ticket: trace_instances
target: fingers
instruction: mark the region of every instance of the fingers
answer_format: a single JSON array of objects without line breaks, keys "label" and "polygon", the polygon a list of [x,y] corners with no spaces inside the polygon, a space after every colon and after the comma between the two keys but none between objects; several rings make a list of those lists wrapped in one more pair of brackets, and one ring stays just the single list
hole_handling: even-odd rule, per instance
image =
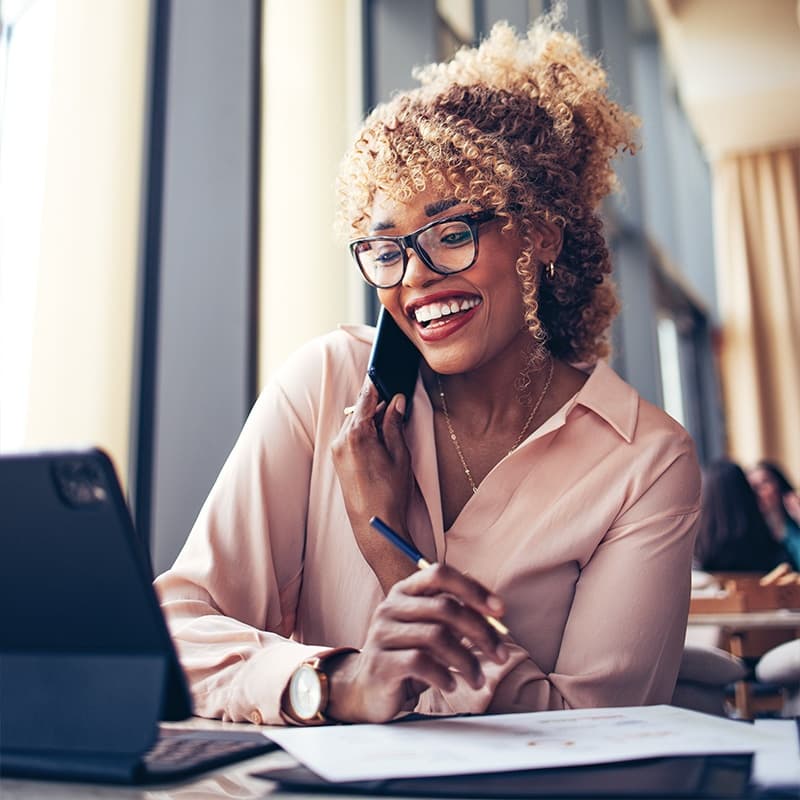
[{"label": "fingers", "polygon": [[[385,600],[376,611],[371,628],[370,642],[381,652],[392,669],[401,669],[403,676],[425,681],[448,692],[454,685],[452,672],[458,672],[473,689],[480,689],[485,683],[481,662],[474,651],[475,647],[497,664],[505,664],[510,654],[501,639],[484,617],[488,612],[501,613],[504,609],[502,602],[476,581],[445,565],[435,565],[395,584]],[[405,672],[413,667],[414,672]]]},{"label": "fingers", "polygon": [[383,439],[390,454],[397,460],[406,455],[407,447],[403,432],[405,421],[406,399],[404,395],[398,393],[387,407],[381,423],[381,430]]},{"label": "fingers", "polygon": [[389,404],[380,399],[380,394],[368,376],[362,385],[355,403],[345,409],[344,420],[337,445],[342,448],[348,441],[351,447],[358,448],[370,442],[378,441],[388,454],[392,463],[406,468],[409,461],[408,451],[403,432],[405,421],[406,399],[402,394],[396,395]]},{"label": "fingers", "polygon": [[345,408],[342,427],[336,440],[333,444],[334,453],[339,454],[359,452],[363,447],[379,442],[383,448],[382,433],[379,422],[384,415],[386,404],[380,400],[379,393],[368,376],[362,385],[354,404]]},{"label": "fingers", "polygon": [[344,408],[343,413],[345,417],[352,417],[360,415],[362,419],[368,418],[373,419],[380,416],[381,411],[391,411],[381,420],[381,424],[388,422],[392,426],[396,428],[401,427],[404,422],[407,402],[405,396],[401,394],[396,394],[388,404],[383,400],[371,379],[367,375],[360,389],[355,403]]},{"label": "fingers", "polygon": [[454,688],[452,671],[462,674],[469,685],[476,690],[484,685],[485,680],[479,660],[447,627],[433,623],[412,625],[404,625],[392,642],[394,648],[404,651],[417,651],[424,657],[421,662],[426,664],[426,669],[430,670],[428,681],[433,680],[439,688],[445,689]]},{"label": "fingers", "polygon": [[[443,691],[453,691],[456,687],[456,679],[453,673],[446,663],[435,657],[431,652],[412,647],[407,649],[384,652],[381,661],[381,665],[376,676],[381,683],[392,684],[400,675],[404,676],[404,680],[412,680],[418,689],[433,687]],[[480,688],[481,683],[473,688]]]},{"label": "fingers", "polygon": [[434,602],[430,606],[420,605],[431,618],[454,629],[462,637],[466,637],[496,663],[504,663],[508,656],[507,650],[503,645],[496,626],[486,618],[502,616],[506,609],[502,600],[477,581],[445,564],[435,564],[426,569],[416,573],[398,584],[395,591],[410,598],[406,601],[398,600],[398,614],[408,614],[409,603],[416,604],[421,596],[428,597]]},{"label": "fingers", "polygon": [[346,419],[353,425],[362,424],[366,422],[372,423],[376,414],[378,413],[383,402],[380,398],[379,393],[371,380],[367,375],[359,391],[356,401],[353,405],[346,408]]},{"label": "fingers", "polygon": [[[438,594],[434,596],[416,596],[403,594],[398,588],[391,599],[391,617],[406,629],[395,637],[395,646],[409,646],[410,636],[417,638],[421,646],[429,646],[439,651],[448,664],[467,674],[479,669],[479,665],[472,652],[461,643],[465,638],[497,664],[504,663],[508,656],[507,650],[498,634],[482,614],[463,604],[454,595]],[[457,657],[453,655],[453,642],[460,652]],[[417,629],[424,629],[421,638]]]},{"label": "fingers", "polygon": [[446,593],[454,595],[460,602],[472,608],[481,615],[502,616],[505,611],[504,601],[474,579],[445,564],[434,564],[429,568],[421,571],[410,577],[402,590],[408,594],[423,595]]}]

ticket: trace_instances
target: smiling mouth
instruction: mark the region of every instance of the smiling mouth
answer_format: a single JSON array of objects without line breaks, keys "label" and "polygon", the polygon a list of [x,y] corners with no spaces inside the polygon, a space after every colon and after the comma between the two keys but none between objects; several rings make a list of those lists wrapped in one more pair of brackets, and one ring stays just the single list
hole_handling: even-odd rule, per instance
[{"label": "smiling mouth", "polygon": [[461,315],[480,305],[483,301],[478,297],[469,297],[458,300],[439,301],[420,306],[414,309],[412,316],[423,328],[434,327],[444,324],[453,318]]}]

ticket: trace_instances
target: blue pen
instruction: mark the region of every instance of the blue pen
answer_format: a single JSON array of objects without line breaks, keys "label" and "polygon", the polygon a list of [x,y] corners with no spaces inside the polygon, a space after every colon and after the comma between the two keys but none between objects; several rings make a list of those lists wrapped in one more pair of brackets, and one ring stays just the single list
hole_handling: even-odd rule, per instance
[{"label": "blue pen", "polygon": [[[418,569],[422,570],[431,566],[431,563],[418,551],[409,543],[378,517],[374,516],[370,520],[370,524],[390,542],[414,562]],[[509,631],[505,625],[493,616],[489,615],[484,615],[484,617],[489,624],[502,635],[508,635]]]}]

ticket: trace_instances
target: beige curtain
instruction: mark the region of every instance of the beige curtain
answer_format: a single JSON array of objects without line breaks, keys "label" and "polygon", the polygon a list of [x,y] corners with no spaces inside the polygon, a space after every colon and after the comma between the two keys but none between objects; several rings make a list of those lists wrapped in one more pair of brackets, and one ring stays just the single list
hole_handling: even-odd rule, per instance
[{"label": "beige curtain", "polygon": [[723,158],[713,165],[714,215],[718,289],[722,324],[721,369],[729,455],[746,466],[761,458],[769,458],[782,464],[796,485],[800,480],[800,146],[786,149]]}]

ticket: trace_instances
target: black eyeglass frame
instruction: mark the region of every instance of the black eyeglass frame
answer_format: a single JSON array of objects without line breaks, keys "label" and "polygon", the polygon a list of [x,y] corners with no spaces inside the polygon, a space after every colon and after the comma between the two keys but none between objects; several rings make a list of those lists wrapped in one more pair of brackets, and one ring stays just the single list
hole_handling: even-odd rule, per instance
[{"label": "black eyeglass frame", "polygon": [[[408,262],[408,251],[410,247],[427,267],[438,274],[446,275],[457,274],[466,270],[473,266],[478,257],[479,247],[478,229],[480,225],[495,219],[497,215],[494,210],[485,209],[480,211],[457,215],[432,221],[413,232],[404,236],[377,235],[355,239],[349,243],[349,250],[359,269],[365,281],[374,288],[387,289],[392,288],[400,284],[404,278]],[[459,221],[466,223],[470,230],[474,247],[474,253],[472,258],[466,266],[456,269],[444,269],[435,265],[424,250],[417,246],[418,237],[434,226],[446,223]],[[401,274],[397,281],[388,285],[380,285],[373,282],[367,275],[357,255],[357,249],[360,245],[376,241],[386,241],[395,243],[399,246],[403,261]]]}]

